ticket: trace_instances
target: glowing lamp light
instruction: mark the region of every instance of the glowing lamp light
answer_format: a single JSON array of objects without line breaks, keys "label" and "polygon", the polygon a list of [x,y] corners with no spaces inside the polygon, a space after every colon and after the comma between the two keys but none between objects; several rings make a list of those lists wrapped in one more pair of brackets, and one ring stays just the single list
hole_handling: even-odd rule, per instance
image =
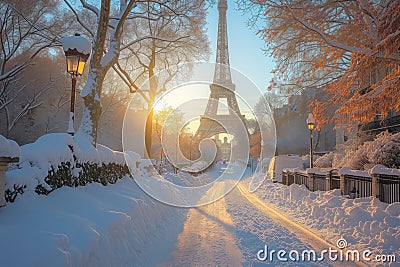
[{"label": "glowing lamp light", "polygon": [[74,130],[74,110],[75,102],[76,86],[77,76],[82,75],[84,70],[85,64],[88,59],[90,55],[91,49],[91,45],[89,41],[76,33],[75,36],[68,37],[60,39],[66,58],[67,67],[67,71],[71,76],[72,81],[71,100],[69,119],[68,128],[67,132],[73,136],[75,131]]},{"label": "glowing lamp light", "polygon": [[66,58],[67,72],[73,76],[82,75],[84,70],[85,65],[90,55],[91,50],[91,46],[89,41],[83,37],[76,33],[75,36],[68,37],[66,38],[62,38],[61,40]]},{"label": "glowing lamp light", "polygon": [[309,130],[313,130],[315,125],[315,121],[314,117],[312,113],[309,113],[307,120],[306,119],[307,125]]},{"label": "glowing lamp light", "polygon": [[307,120],[306,120],[309,131],[310,139],[310,168],[313,168],[313,137],[312,132],[314,128],[315,124],[315,120],[313,114],[311,113],[309,113]]},{"label": "glowing lamp light", "polygon": [[69,51],[65,52],[67,65],[67,72],[72,75],[82,75],[84,70],[85,64],[88,58],[88,55],[83,55],[78,52],[75,50],[67,50]]}]

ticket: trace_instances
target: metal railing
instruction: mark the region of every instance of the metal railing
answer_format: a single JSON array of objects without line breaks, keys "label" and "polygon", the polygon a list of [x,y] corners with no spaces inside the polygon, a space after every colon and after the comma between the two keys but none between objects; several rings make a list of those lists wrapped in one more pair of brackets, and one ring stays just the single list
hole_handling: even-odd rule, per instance
[{"label": "metal railing", "polygon": [[317,174],[313,173],[315,174],[312,174],[313,186],[313,191],[326,191],[326,179],[327,179],[326,175]]},{"label": "metal railing", "polygon": [[333,169],[329,171],[328,178],[330,181],[330,188],[331,190],[336,189],[340,189],[340,176],[337,169]]},{"label": "metal railing", "polygon": [[312,173],[308,173],[285,169],[282,173],[282,183],[286,185],[290,185],[294,183],[301,185],[305,185],[310,191],[323,191],[336,189],[340,189],[343,195],[349,196],[350,198],[365,197],[373,196],[377,197],[383,202],[387,203],[400,202],[400,175],[376,174],[370,177],[368,173],[364,173],[362,177],[358,172],[344,173],[340,175],[338,169],[333,169],[323,174],[322,172]]},{"label": "metal railing", "polygon": [[367,197],[372,196],[372,178],[370,177],[366,177],[350,175],[345,174],[344,177],[345,183],[345,187],[343,193],[345,195],[351,195],[352,191],[355,191],[355,197]]},{"label": "metal railing", "polygon": [[380,192],[379,196],[378,196],[381,201],[387,203],[400,202],[400,177],[396,176],[390,175],[379,174],[378,179],[379,184],[380,188],[379,192]]},{"label": "metal railing", "polygon": [[296,173],[296,184],[303,185],[304,185],[308,188],[309,188],[308,177],[309,176],[305,173]]}]

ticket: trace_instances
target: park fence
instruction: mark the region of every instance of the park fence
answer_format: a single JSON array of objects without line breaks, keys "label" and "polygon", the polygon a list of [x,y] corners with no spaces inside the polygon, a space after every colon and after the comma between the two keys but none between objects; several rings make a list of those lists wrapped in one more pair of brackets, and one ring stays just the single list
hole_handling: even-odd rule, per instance
[{"label": "park fence", "polygon": [[375,196],[383,202],[387,203],[400,202],[400,170],[387,168],[381,165],[377,165],[369,171],[361,171],[351,170],[347,168],[343,168],[339,170],[335,169],[307,169],[306,171],[297,169],[284,169],[282,175],[282,183],[286,185],[296,184],[303,185],[311,191],[326,191],[336,189],[340,189],[342,194],[351,198]]}]

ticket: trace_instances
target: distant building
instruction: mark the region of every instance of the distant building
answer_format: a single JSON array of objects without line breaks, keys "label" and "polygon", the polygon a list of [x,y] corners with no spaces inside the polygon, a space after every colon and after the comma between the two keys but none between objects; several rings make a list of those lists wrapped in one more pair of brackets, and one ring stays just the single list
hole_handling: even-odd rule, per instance
[{"label": "distant building", "polygon": [[[299,95],[294,95],[290,96],[286,105],[274,111],[274,117],[276,126],[277,138],[277,154],[295,154],[304,155],[309,152],[309,131],[307,127],[306,121],[308,114],[310,111],[310,101],[316,99],[320,100],[326,97],[324,91],[316,89],[304,91]],[[316,151],[333,151],[336,145],[336,131],[333,124],[329,124],[324,126],[320,132],[314,131],[314,147],[316,144]]]},{"label": "distant building", "polygon": [[228,160],[229,160],[231,155],[231,144],[232,143],[228,142],[228,137],[225,136],[223,139],[223,143],[218,137],[219,136],[215,136],[215,140],[214,138],[215,143],[217,146],[217,160],[223,160],[221,161]]},{"label": "distant building", "polygon": [[[358,130],[372,135],[376,135],[384,131],[387,131],[393,133],[400,132],[400,114],[393,110],[385,117],[382,117],[382,114],[378,111],[373,121],[367,123],[363,123],[358,125]],[[369,78],[364,81],[364,88],[360,92],[361,95],[366,94],[371,91],[371,85],[376,83],[379,81],[388,73],[389,69],[384,69],[381,68],[377,69],[373,69],[370,71]]]},{"label": "distant building", "polygon": [[361,131],[375,135],[380,133],[384,131],[389,131],[387,132],[395,133],[400,132],[400,115],[395,111],[391,111],[386,118],[382,119],[381,114],[377,113],[377,114],[374,120],[368,123],[360,124],[358,127],[359,131]]},{"label": "distant building", "polygon": [[231,149],[231,143],[228,142],[228,138],[226,137],[224,137],[224,142],[220,144],[220,148],[221,158],[223,160],[228,160],[230,159]]}]

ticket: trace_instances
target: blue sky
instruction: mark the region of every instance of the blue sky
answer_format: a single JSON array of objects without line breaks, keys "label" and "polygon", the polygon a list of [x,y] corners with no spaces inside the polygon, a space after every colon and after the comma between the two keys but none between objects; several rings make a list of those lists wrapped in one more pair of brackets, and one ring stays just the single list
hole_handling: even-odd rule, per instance
[{"label": "blue sky", "polygon": [[[264,47],[264,42],[256,34],[256,29],[251,29],[246,25],[249,15],[237,10],[237,5],[233,0],[228,0],[227,24],[228,28],[228,37],[230,61],[231,66],[250,78],[259,88],[263,92],[265,92],[272,77],[271,71],[274,65],[271,58],[262,50]],[[218,15],[217,4],[215,4],[209,11],[207,18],[208,23],[207,28],[212,51],[210,61],[215,62],[215,55],[217,35]]]}]

